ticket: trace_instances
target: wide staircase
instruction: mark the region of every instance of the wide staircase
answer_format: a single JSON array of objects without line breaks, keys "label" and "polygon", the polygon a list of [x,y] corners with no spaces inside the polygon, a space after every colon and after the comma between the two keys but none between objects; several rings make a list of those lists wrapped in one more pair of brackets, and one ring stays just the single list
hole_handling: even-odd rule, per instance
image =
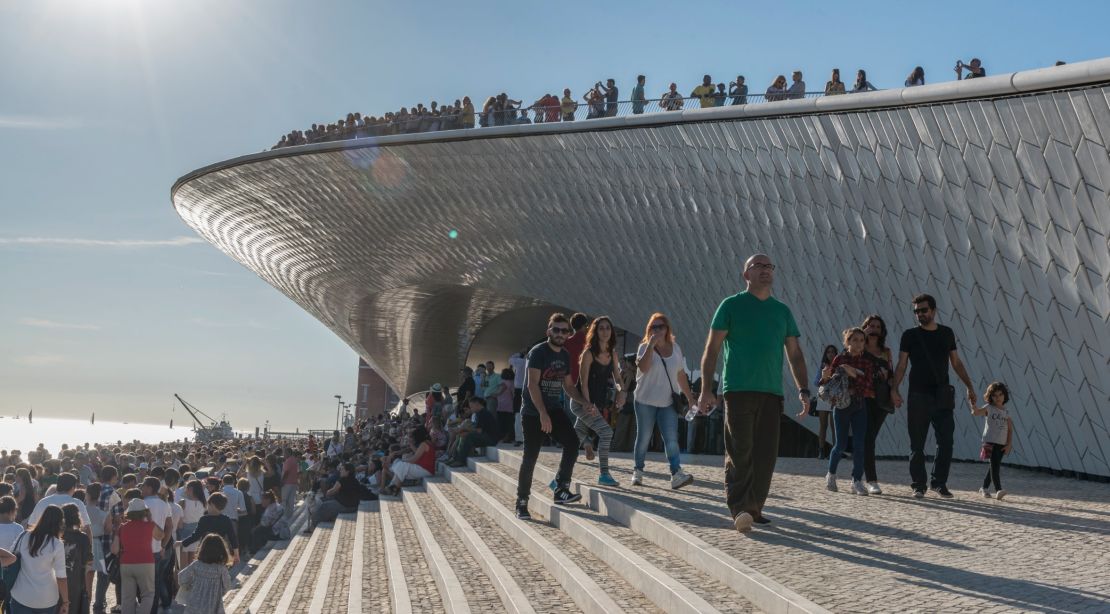
[{"label": "wide staircase", "polygon": [[251,560],[237,575],[238,586],[224,601],[229,613],[295,612],[330,613],[394,612],[400,614],[431,612],[585,612],[824,612],[819,606],[699,538],[662,515],[644,510],[619,490],[597,487],[585,478],[571,488],[583,495],[582,503],[564,507],[554,506],[547,483],[554,478],[553,461],[544,454],[537,465],[530,503],[532,521],[517,520],[513,508],[521,449],[490,448],[485,457],[471,458],[466,469],[439,468],[440,474],[396,497],[363,503],[357,512],[317,526],[310,534],[303,534],[307,505],[298,507],[292,540],[273,543],[260,560]]}]

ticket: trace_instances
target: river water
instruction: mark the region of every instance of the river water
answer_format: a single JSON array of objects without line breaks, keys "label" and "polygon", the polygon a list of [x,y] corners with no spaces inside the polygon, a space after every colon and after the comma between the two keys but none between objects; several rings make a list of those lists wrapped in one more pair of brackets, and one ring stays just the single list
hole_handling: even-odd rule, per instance
[{"label": "river water", "polygon": [[85,444],[127,442],[138,440],[145,443],[173,442],[193,439],[194,434],[190,424],[182,424],[170,429],[168,424],[125,423],[97,420],[95,424],[90,424],[89,420],[48,418],[34,418],[33,424],[28,422],[26,414],[22,414],[18,420],[9,415],[0,418],[0,449],[10,450],[15,449],[22,450],[26,459],[26,452],[35,449],[41,442],[56,458],[63,442],[71,448]]}]

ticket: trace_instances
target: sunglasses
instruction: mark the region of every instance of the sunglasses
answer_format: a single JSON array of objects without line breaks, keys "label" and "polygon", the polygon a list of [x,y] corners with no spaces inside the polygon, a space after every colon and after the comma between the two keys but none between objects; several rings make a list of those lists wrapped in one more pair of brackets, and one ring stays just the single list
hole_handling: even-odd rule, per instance
[{"label": "sunglasses", "polygon": [[570,333],[572,329],[563,327],[553,327],[549,330],[554,334],[566,334]]},{"label": "sunglasses", "polygon": [[932,310],[929,308],[915,308],[913,311],[914,314],[925,314]]}]

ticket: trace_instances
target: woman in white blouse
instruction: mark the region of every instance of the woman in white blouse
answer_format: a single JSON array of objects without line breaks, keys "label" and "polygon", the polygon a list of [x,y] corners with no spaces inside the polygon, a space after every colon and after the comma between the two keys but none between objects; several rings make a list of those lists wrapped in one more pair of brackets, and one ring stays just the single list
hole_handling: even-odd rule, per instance
[{"label": "woman in white blouse", "polygon": [[0,551],[0,564],[7,565],[14,563],[16,553],[21,557],[20,573],[10,592],[11,598],[9,605],[11,614],[36,614],[43,612],[68,611],[69,606],[64,543],[61,538],[64,531],[63,513],[60,507],[51,505],[46,508],[32,531],[22,534],[14,547],[14,552]]},{"label": "woman in white blouse", "polygon": [[634,451],[634,463],[633,485],[642,485],[646,452],[652,437],[654,428],[657,424],[661,433],[672,477],[671,488],[678,489],[692,482],[694,477],[681,470],[677,430],[680,407],[676,407],[676,399],[680,392],[691,408],[696,404],[689,386],[684,355],[675,338],[670,322],[665,314],[655,313],[649,319],[643,339],[637,350],[637,364],[636,387],[634,393],[637,433]]}]

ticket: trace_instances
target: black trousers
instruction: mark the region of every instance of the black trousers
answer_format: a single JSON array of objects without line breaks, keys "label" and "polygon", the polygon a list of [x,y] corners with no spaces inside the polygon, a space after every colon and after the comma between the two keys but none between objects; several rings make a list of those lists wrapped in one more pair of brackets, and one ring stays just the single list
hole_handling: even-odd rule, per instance
[{"label": "black trousers", "polygon": [[[562,446],[562,456],[556,480],[563,487],[569,484],[577,457],[579,443],[572,424],[560,407],[549,407],[548,412],[552,426],[550,436]],[[545,435],[541,429],[539,416],[524,414],[522,418],[522,428],[524,436],[523,457],[518,476],[518,498],[526,499],[531,491],[534,469]]]},{"label": "black trousers", "polygon": [[747,512],[755,518],[759,517],[768,495],[777,458],[780,432],[780,424],[785,400],[782,396],[760,392],[737,391],[724,393],[725,406],[724,443],[726,456],[725,465],[726,500],[731,513],[734,518],[742,512]]},{"label": "black trousers", "polygon": [[983,488],[986,489],[990,487],[992,480],[996,491],[1002,490],[1000,475],[1001,462],[1004,455],[1004,444],[991,444],[991,455],[989,460],[990,464],[983,483]]},{"label": "black trousers", "polygon": [[925,447],[930,427],[932,427],[936,441],[936,451],[931,475],[928,484],[935,488],[946,486],[952,458],[955,422],[952,409],[940,409],[935,395],[913,392],[909,393],[907,411],[907,426],[910,442],[910,471],[913,489],[924,490],[926,487]]},{"label": "black trousers", "polygon": [[875,398],[866,398],[866,408],[868,416],[868,427],[865,440],[865,478],[867,482],[877,482],[875,451],[877,436],[885,420],[889,414],[879,408]]},{"label": "black trousers", "polygon": [[506,443],[510,443],[514,441],[515,437],[515,414],[508,412],[496,412],[500,430],[503,435],[499,441]]}]

